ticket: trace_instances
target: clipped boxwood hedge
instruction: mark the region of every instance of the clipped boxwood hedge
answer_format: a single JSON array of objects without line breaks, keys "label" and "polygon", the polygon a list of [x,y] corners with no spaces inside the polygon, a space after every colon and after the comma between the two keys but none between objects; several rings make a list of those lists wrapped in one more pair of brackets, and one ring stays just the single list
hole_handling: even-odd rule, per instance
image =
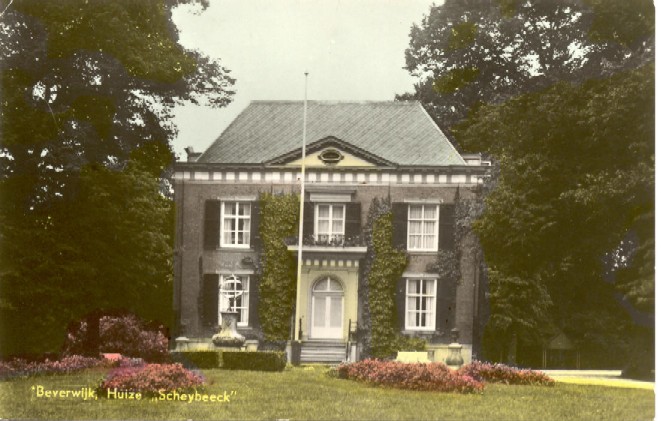
[{"label": "clipped boxwood hedge", "polygon": [[218,368],[221,366],[222,362],[221,352],[217,351],[176,351],[171,353],[173,361],[181,363],[184,367],[188,368],[211,369]]},{"label": "clipped boxwood hedge", "polygon": [[226,369],[235,370],[271,371],[283,371],[286,365],[286,357],[284,352],[268,352],[264,351],[248,352],[226,351],[222,353],[223,363],[222,368]]}]

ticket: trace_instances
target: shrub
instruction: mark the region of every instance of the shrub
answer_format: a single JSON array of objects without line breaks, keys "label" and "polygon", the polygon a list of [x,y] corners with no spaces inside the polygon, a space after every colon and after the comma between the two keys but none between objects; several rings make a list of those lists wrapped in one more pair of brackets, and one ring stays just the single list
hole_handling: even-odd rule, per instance
[{"label": "shrub", "polygon": [[[168,339],[161,331],[148,329],[145,322],[134,315],[126,315],[116,316],[106,315],[99,318],[99,330],[100,350],[104,352],[116,352],[126,356],[140,358],[152,362],[163,362],[168,360]],[[69,332],[65,341],[64,355],[79,354],[95,354],[90,348],[91,341],[87,326],[87,322],[83,320],[74,324],[73,328]]]},{"label": "shrub", "polygon": [[460,374],[469,376],[477,380],[492,383],[500,383],[516,385],[539,385],[552,386],[555,381],[542,372],[525,369],[518,369],[502,364],[495,364],[486,362],[474,361],[469,364],[462,366],[458,371]]},{"label": "shrub", "polygon": [[265,352],[261,351],[253,352],[244,352],[231,351],[222,353],[222,368],[226,369],[235,370],[271,371],[280,371],[284,370],[286,363],[285,353],[281,352]]},{"label": "shrub", "polygon": [[183,393],[201,389],[204,384],[204,380],[201,375],[196,374],[188,370],[178,363],[176,364],[148,364],[136,367],[121,367],[113,369],[101,383],[96,392],[101,396],[106,396],[109,389],[116,389],[119,391],[141,392],[144,396],[156,396],[161,391],[174,392]]},{"label": "shrub", "polygon": [[338,378],[355,380],[373,384],[404,389],[437,391],[444,392],[473,393],[482,391],[484,385],[471,377],[452,371],[443,363],[417,364],[408,364],[392,361],[385,361],[370,359],[354,363],[342,364],[338,367]]},{"label": "shrub", "polygon": [[340,378],[340,375],[339,370],[337,366],[332,366],[325,370],[324,374],[329,377],[335,379]]},{"label": "shrub", "polygon": [[412,337],[401,335],[395,340],[396,346],[398,351],[425,351],[427,347],[427,341],[422,338]]},{"label": "shrub", "polygon": [[209,369],[220,368],[222,360],[220,351],[177,351],[170,354],[173,360],[173,361],[181,363],[184,367],[189,368]]},{"label": "shrub", "polygon": [[8,362],[0,362],[0,378],[24,377],[55,374],[65,374],[77,372],[89,368],[103,366],[108,366],[109,362],[100,359],[80,356],[78,355],[71,355],[58,360],[52,361],[48,359],[42,362],[31,362],[21,359],[15,359]]}]

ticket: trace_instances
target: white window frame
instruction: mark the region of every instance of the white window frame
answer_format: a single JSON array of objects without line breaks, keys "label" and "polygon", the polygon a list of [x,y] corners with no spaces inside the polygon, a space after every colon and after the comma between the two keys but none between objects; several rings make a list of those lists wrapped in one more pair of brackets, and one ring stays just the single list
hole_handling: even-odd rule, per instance
[{"label": "white window frame", "polygon": [[[434,331],[436,327],[435,324],[436,320],[437,292],[437,279],[427,278],[407,278],[405,288],[405,329],[411,331]],[[411,293],[408,285],[413,282],[420,283],[431,283],[433,291],[425,293]],[[410,314],[421,314],[424,313],[428,314],[430,318],[426,326],[418,326],[417,323],[410,324],[411,319]],[[417,307],[421,300],[431,298],[431,308],[426,310]],[[409,298],[416,298],[416,308],[409,308]],[[417,316],[412,319],[417,321]]]},{"label": "white window frame", "polygon": [[[438,251],[439,231],[439,218],[440,210],[438,204],[408,204],[407,225],[407,250],[414,251],[423,251],[434,252]],[[418,236],[422,239],[421,244],[425,243],[424,238],[431,235],[422,233],[424,227],[424,223],[434,221],[434,228],[433,239],[431,248],[418,247],[418,248],[413,247],[411,240],[413,236]],[[430,207],[435,208],[435,219],[425,219],[425,209]],[[412,219],[411,214],[411,207],[421,207],[421,217],[419,218]],[[421,230],[419,234],[412,234],[411,225],[413,223],[421,223]]]},{"label": "white window frame", "polygon": [[[340,236],[341,241],[345,238],[346,220],[346,208],[345,204],[329,203],[315,203],[314,208],[314,235],[315,241],[321,241],[320,237],[324,235],[328,236],[327,242],[330,243],[334,236]],[[320,223],[319,210],[320,206],[329,206],[329,215],[327,219],[329,228],[327,232],[323,233],[319,232],[319,221]],[[333,232],[333,208],[342,207],[342,224],[341,233],[337,232]]]},{"label": "white window frame", "polygon": [[[218,314],[219,326],[221,323],[221,311],[239,311],[239,319],[236,326],[245,327],[249,326],[249,314],[250,276],[244,275],[220,275],[219,283],[218,306]],[[233,276],[237,277],[241,282],[243,294],[241,296],[241,306],[236,306],[236,299],[233,307],[229,309],[230,298],[226,298],[224,294],[226,291],[236,292],[236,290],[223,290],[225,279]],[[245,318],[241,317],[245,314]]]},{"label": "white window frame", "polygon": [[[221,204],[220,231],[221,242],[221,247],[236,248],[243,248],[247,249],[250,248],[251,225],[252,211],[252,203],[248,201],[222,201]],[[225,240],[225,220],[234,219],[237,228],[240,220],[247,220],[247,230],[242,230],[241,232],[245,233],[246,243],[227,243]],[[240,205],[248,205],[249,212],[247,216],[238,214],[238,210]],[[227,205],[233,205],[235,214],[233,215],[226,215],[225,210]],[[238,229],[234,230],[237,234],[234,238],[238,240]]]}]

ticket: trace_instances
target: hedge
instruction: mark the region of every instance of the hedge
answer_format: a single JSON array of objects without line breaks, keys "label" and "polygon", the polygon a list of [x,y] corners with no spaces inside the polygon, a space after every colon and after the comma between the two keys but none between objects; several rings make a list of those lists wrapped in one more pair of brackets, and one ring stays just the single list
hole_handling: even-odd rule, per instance
[{"label": "hedge", "polygon": [[226,351],[222,353],[223,364],[222,369],[237,370],[268,371],[283,371],[286,365],[286,357],[284,352],[265,352],[263,351],[249,352]]},{"label": "hedge", "polygon": [[176,351],[171,353],[172,360],[180,363],[187,368],[210,369],[219,368],[222,364],[222,353],[219,351]]}]

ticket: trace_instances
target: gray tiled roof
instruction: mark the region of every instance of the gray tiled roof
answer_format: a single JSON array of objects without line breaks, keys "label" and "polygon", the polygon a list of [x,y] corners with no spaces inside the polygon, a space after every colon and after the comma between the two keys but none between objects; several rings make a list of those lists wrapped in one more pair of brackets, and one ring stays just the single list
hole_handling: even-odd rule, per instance
[{"label": "gray tiled roof", "polygon": [[[466,165],[463,159],[418,101],[396,102],[350,102],[308,101],[307,144],[332,136],[399,165],[416,165],[433,166]],[[301,147],[303,126],[303,101],[253,101],[225,130],[215,142],[203,153],[197,162],[238,164],[263,163]]]}]

